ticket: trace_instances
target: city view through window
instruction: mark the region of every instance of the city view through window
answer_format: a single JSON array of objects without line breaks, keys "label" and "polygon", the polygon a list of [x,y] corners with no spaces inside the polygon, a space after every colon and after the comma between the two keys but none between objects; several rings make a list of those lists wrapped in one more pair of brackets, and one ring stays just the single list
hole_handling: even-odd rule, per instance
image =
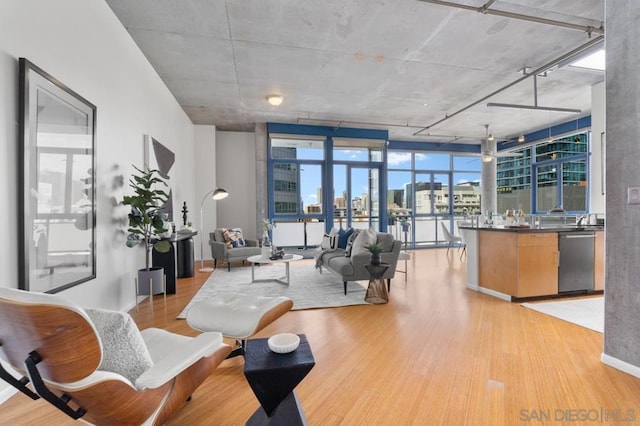
[{"label": "city view through window", "polygon": [[[273,219],[281,223],[304,223],[304,244],[320,240],[328,217],[333,217],[333,227],[380,228],[380,199],[386,199],[387,230],[415,246],[436,244],[442,240],[437,222],[443,222],[455,232],[458,222],[468,216],[481,214],[481,160],[479,156],[442,153],[388,150],[386,164],[382,164],[382,151],[380,142],[371,146],[334,146],[331,165],[325,160],[324,140],[304,140],[272,139],[271,149],[273,201]],[[585,211],[587,188],[587,132],[577,135],[521,149],[523,156],[498,158],[497,169],[498,213],[508,209],[521,208],[527,213],[545,212],[559,205],[568,211]],[[282,239],[299,246],[299,238]],[[323,202],[325,196],[333,198],[331,204]],[[409,232],[400,231],[400,224],[405,224]],[[381,186],[381,176],[386,184]],[[298,229],[300,225],[287,228]],[[330,181],[332,189],[327,190]],[[535,189],[532,193],[532,181]]]}]

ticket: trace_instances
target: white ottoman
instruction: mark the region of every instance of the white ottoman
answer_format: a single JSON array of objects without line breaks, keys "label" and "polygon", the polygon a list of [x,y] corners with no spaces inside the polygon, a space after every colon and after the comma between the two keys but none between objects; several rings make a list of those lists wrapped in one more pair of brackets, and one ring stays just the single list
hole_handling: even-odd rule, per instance
[{"label": "white ottoman", "polygon": [[200,331],[217,331],[226,337],[236,339],[240,346],[231,353],[229,357],[243,355],[246,339],[250,337],[291,309],[294,301],[286,297],[270,297],[242,294],[229,293],[220,295],[194,304],[187,313],[187,322],[191,328]]}]

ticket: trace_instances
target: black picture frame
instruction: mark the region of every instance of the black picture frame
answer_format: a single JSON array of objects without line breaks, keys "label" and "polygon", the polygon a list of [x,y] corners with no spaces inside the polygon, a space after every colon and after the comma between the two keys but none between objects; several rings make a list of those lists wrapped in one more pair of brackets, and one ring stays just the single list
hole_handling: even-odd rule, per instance
[{"label": "black picture frame", "polygon": [[41,292],[54,293],[96,278],[96,107],[84,98],[25,58],[19,58],[19,162],[18,191],[19,195],[18,284],[19,289]]}]

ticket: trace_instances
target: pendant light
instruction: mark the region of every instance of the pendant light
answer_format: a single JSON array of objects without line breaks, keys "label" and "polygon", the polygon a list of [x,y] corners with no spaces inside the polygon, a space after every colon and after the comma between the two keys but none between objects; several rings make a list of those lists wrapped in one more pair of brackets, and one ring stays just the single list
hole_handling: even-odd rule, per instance
[{"label": "pendant light", "polygon": [[[521,133],[518,137],[517,142],[520,143],[524,143],[525,141],[525,137],[523,133],[521,131]],[[522,115],[523,113],[521,108],[520,111],[520,126],[522,130],[523,124]]]}]

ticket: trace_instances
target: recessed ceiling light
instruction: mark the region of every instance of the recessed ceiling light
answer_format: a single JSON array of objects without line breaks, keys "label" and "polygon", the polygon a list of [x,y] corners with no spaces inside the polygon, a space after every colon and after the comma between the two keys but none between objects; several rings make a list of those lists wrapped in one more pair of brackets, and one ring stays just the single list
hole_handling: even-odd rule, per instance
[{"label": "recessed ceiling light", "polygon": [[428,103],[424,103],[423,106],[426,107],[430,105]]},{"label": "recessed ceiling light", "polygon": [[271,105],[276,106],[278,106],[282,104],[284,100],[284,97],[281,95],[269,95],[267,96],[267,100]]}]

